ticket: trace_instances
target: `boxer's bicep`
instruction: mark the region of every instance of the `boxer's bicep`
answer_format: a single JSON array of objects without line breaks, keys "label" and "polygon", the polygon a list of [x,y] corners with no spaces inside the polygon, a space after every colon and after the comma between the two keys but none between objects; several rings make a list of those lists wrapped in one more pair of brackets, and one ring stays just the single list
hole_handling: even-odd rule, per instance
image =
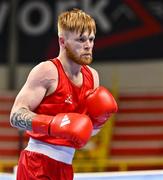
[{"label": "boxer's bicep", "polygon": [[18,109],[21,107],[26,107],[31,110],[34,110],[40,103],[45,95],[46,91],[46,87],[42,75],[40,75],[39,71],[34,69],[34,70],[31,71],[24,85],[18,94],[15,100],[15,102],[13,106],[13,108]]},{"label": "boxer's bicep", "polygon": [[31,121],[33,117],[35,115],[34,111],[39,105],[47,93],[48,89],[52,86],[52,82],[55,82],[52,77],[56,77],[54,73],[51,73],[53,69],[50,71],[51,64],[46,62],[47,63],[41,63],[32,69],[32,70],[29,74],[27,79],[24,85],[18,94],[13,105],[10,115],[10,119],[11,125],[24,129],[26,129],[30,130],[31,128]]},{"label": "boxer's bicep", "polygon": [[25,84],[17,96],[15,100],[15,102],[13,106],[13,107],[15,110],[20,108],[21,107],[25,107],[32,111],[39,105],[43,98],[46,92],[46,88],[42,86],[32,85]]}]

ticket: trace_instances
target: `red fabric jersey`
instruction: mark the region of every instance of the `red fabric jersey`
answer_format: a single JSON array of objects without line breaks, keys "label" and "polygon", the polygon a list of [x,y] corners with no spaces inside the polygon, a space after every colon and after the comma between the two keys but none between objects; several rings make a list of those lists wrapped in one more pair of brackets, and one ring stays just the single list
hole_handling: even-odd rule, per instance
[{"label": "red fabric jersey", "polygon": [[[58,72],[58,84],[57,88],[54,93],[48,96],[44,97],[44,98],[40,104],[36,109],[35,112],[38,114],[44,114],[54,116],[59,113],[68,113],[70,112],[83,113],[85,109],[84,102],[84,97],[87,90],[92,89],[94,85],[93,80],[93,76],[91,72],[87,66],[83,65],[81,69],[81,72],[83,76],[83,83],[81,87],[80,88],[76,86],[73,83],[67,76],[65,73],[61,63],[58,59],[53,59],[52,61],[57,68]],[[68,141],[70,140],[52,137],[45,135],[31,132],[33,131],[27,131],[27,134],[31,137],[42,141],[48,143],[58,145],[70,146],[72,143]]]}]

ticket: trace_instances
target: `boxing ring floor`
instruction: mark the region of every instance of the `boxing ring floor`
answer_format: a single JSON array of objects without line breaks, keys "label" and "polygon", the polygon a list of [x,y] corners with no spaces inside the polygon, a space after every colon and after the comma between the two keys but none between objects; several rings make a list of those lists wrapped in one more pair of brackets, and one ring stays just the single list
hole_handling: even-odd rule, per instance
[{"label": "boxing ring floor", "polygon": [[[74,179],[75,180],[163,180],[163,170],[152,170],[150,171],[137,171],[121,172],[117,172],[99,173],[79,173],[75,174]],[[16,180],[15,176],[14,174],[0,173],[0,180]]]}]

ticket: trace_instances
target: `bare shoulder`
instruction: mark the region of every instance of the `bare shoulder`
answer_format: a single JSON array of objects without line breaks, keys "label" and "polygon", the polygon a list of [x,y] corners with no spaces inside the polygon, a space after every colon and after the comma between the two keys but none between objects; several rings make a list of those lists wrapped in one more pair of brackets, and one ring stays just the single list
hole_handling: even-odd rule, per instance
[{"label": "bare shoulder", "polygon": [[96,69],[93,68],[89,66],[87,66],[90,70],[92,73],[94,80],[94,88],[98,87],[99,85],[99,75]]},{"label": "bare shoulder", "polygon": [[44,61],[40,63],[34,67],[33,68],[29,74],[27,81],[35,81],[33,82],[37,83],[35,82],[40,83],[43,85],[43,84],[45,85],[58,78],[58,74],[56,66],[50,61]]},{"label": "bare shoulder", "polygon": [[49,74],[57,72],[56,66],[54,65],[53,64],[51,61],[44,61],[42,62],[37,65],[32,69],[31,73],[39,73],[41,77],[42,74],[44,76],[46,73],[46,76],[51,75]]}]

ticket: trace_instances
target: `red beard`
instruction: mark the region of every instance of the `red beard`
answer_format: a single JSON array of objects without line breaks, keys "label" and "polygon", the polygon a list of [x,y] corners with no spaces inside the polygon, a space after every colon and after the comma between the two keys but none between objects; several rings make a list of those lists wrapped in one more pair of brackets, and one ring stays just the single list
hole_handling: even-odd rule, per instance
[{"label": "red beard", "polygon": [[72,50],[70,47],[70,46],[67,45],[65,48],[66,48],[66,51],[67,57],[76,63],[82,65],[88,65],[92,63],[93,59],[92,60],[92,55],[88,57],[80,56],[82,57],[77,56]]}]

